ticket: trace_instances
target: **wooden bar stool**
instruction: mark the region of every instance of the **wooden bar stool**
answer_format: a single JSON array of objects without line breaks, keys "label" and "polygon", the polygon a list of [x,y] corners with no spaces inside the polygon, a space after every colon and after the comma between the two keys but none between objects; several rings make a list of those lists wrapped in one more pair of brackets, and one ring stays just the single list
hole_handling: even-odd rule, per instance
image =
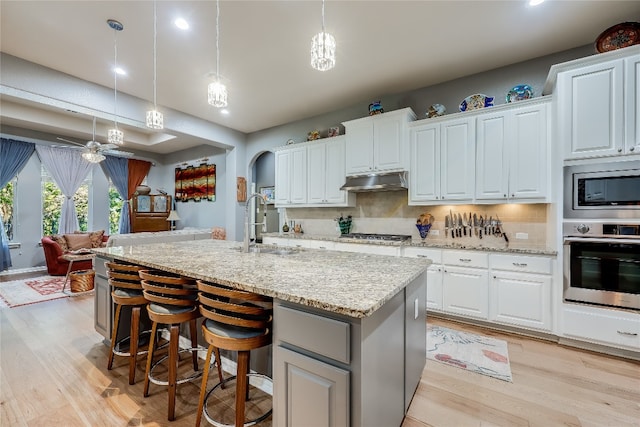
[{"label": "wooden bar stool", "polygon": [[[112,299],[116,306],[108,363],[108,370],[112,369],[114,357],[116,355],[129,358],[129,384],[133,385],[135,381],[135,369],[138,356],[147,354],[147,350],[139,350],[140,339],[142,335],[150,333],[150,331],[139,332],[141,308],[146,306],[147,302],[144,296],[138,272],[143,267],[119,262],[105,262],[109,284],[112,288]],[[131,306],[130,330],[128,336],[116,343],[122,310],[123,306]],[[129,341],[129,348],[125,351],[120,347]]]},{"label": "wooden bar stool", "polygon": [[[270,381],[269,377],[259,374],[249,374],[250,351],[270,344],[272,339],[271,329],[272,319],[272,299],[254,293],[233,289],[217,284],[198,281],[200,312],[206,318],[202,325],[203,337],[209,344],[202,381],[196,423],[196,427],[199,427],[203,414],[208,421],[216,426],[242,426],[253,425],[267,418],[272,412],[271,407],[267,412],[252,420],[245,422],[245,406],[250,397],[249,376],[257,376]],[[207,400],[218,387],[223,388],[226,382],[236,379],[235,402],[235,424],[224,424],[213,419],[207,411]],[[238,352],[237,376],[223,379],[219,353],[220,349]],[[219,383],[206,394],[207,383],[211,362],[212,353],[214,353],[218,369]]]},{"label": "wooden bar stool", "polygon": [[[175,418],[175,409],[176,389],[177,385],[193,380],[202,374],[198,371],[197,340],[197,333],[196,320],[201,316],[198,309],[197,288],[195,281],[178,275],[161,271],[149,270],[139,270],[144,297],[149,301],[147,308],[149,316],[152,322],[151,338],[147,360],[143,396],[148,397],[150,381],[155,384],[168,386],[168,420],[172,422]],[[153,355],[155,348],[155,337],[159,323],[169,327],[169,346],[168,355],[153,363]],[[178,354],[182,351],[191,351],[194,373],[184,378],[178,378]],[[180,324],[189,322],[191,344],[191,348],[179,350],[179,340]],[[154,376],[153,369],[168,359],[168,381],[161,380]]]}]

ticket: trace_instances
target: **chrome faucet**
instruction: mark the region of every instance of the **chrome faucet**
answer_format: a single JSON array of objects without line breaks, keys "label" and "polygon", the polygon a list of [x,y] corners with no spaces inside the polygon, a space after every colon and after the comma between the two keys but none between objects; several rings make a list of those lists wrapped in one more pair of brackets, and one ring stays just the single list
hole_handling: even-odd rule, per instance
[{"label": "chrome faucet", "polygon": [[[257,193],[252,193],[248,198],[245,205],[245,214],[243,252],[248,253],[250,246],[250,225],[262,225],[262,232],[266,231],[266,201],[265,197],[261,194]],[[251,201],[254,197],[262,201],[265,211],[265,217],[263,222],[257,223],[250,223],[250,219],[249,212]]]}]

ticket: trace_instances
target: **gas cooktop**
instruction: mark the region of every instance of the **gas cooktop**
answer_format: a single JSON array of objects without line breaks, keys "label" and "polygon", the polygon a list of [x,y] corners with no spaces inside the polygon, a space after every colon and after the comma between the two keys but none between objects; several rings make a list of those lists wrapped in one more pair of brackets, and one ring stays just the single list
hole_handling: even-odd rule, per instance
[{"label": "gas cooktop", "polygon": [[411,239],[410,235],[381,234],[354,233],[344,234],[339,237],[343,238],[347,238],[364,240],[387,241],[397,241],[401,242],[406,241]]}]

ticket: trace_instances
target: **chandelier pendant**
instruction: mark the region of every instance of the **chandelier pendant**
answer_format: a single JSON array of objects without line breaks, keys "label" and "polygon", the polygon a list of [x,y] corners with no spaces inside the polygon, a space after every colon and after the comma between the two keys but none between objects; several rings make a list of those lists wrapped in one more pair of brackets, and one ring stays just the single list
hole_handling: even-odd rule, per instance
[{"label": "chandelier pendant", "polygon": [[325,31],[325,2],[323,0],[322,5],[322,31],[314,36],[312,39],[311,48],[311,66],[318,71],[326,71],[332,69],[335,65],[336,60],[335,56],[336,52],[336,42],[334,37]]},{"label": "chandelier pendant", "polygon": [[151,129],[163,129],[163,115],[160,111],[153,109],[155,110],[150,110],[146,112],[146,126]]},{"label": "chandelier pendant", "polygon": [[156,1],[154,0],[153,4],[154,6],[153,10],[154,16],[153,59],[153,98],[154,109],[146,112],[146,126],[151,129],[163,129],[163,114],[157,110],[157,39],[157,14]]},{"label": "chandelier pendant", "polygon": [[117,71],[118,67],[117,56],[117,33],[123,30],[123,25],[119,21],[112,19],[108,19],[107,23],[114,31],[114,66],[113,70],[114,76],[114,128],[108,130],[108,143],[116,145],[124,145],[124,133],[118,129],[117,120]]},{"label": "chandelier pendant", "polygon": [[218,108],[222,108],[228,106],[228,95],[226,87],[220,80],[219,67],[220,62],[219,33],[219,19],[220,13],[219,4],[219,0],[217,0],[216,3],[216,80],[208,85],[208,103],[213,106]]}]

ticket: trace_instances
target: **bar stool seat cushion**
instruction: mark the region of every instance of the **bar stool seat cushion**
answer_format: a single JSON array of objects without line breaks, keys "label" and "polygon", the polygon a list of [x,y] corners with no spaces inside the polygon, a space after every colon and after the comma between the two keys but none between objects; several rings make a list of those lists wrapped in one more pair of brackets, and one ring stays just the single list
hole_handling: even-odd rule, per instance
[{"label": "bar stool seat cushion", "polygon": [[238,339],[243,339],[255,337],[264,335],[264,330],[250,330],[245,328],[237,327],[230,325],[214,321],[210,319],[206,319],[203,324],[205,328],[214,334],[222,337]]},{"label": "bar stool seat cushion", "polygon": [[154,303],[150,303],[148,307],[154,312],[161,314],[176,314],[189,312],[195,309],[193,306],[173,306],[165,305]]},{"label": "bar stool seat cushion", "polygon": [[143,294],[141,290],[140,291],[132,289],[115,288],[113,292],[116,296],[123,297],[138,297],[143,296]]}]

